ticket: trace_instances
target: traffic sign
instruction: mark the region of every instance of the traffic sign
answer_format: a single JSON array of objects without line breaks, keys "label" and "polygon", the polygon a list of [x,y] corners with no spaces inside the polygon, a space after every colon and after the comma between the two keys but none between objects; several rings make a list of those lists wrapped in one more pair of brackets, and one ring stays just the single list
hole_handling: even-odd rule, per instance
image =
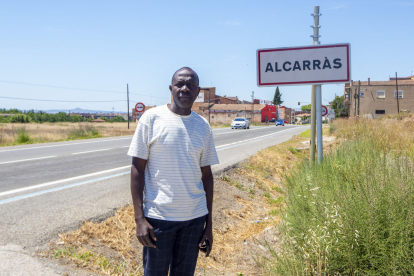
[{"label": "traffic sign", "polygon": [[145,105],[142,103],[140,102],[136,104],[135,107],[135,111],[139,113],[140,113],[144,112],[145,108]]},{"label": "traffic sign", "polygon": [[298,85],[304,85],[311,84],[316,85],[326,83],[343,83],[351,81],[350,47],[349,43],[338,44],[307,46],[283,48],[263,49],[257,50],[257,86]]},{"label": "traffic sign", "polygon": [[328,114],[328,110],[327,107],[322,105],[322,116],[324,116]]}]

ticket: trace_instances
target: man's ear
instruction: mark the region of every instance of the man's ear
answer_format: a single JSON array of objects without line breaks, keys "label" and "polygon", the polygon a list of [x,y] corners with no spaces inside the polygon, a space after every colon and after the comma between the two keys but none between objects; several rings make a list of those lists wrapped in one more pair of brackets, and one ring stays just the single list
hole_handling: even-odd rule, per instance
[{"label": "man's ear", "polygon": [[169,89],[172,93],[172,85],[169,85]]},{"label": "man's ear", "polygon": [[198,87],[197,97],[199,94],[201,89],[202,88]]}]

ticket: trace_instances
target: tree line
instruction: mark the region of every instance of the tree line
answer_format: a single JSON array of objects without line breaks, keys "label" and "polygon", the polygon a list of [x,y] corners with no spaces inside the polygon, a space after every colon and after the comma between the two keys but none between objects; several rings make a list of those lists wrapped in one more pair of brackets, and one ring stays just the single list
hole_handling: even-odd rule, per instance
[{"label": "tree line", "polygon": [[[0,122],[5,123],[43,123],[47,122],[51,123],[60,122],[73,122],[71,123],[80,122],[90,122],[94,119],[90,118],[84,118],[79,115],[73,115],[71,116],[65,112],[60,112],[55,114],[47,113],[43,111],[39,111],[35,112],[34,110],[23,111],[16,109],[6,109],[4,108],[0,110]],[[107,121],[105,122],[124,122],[126,121],[122,116],[118,116],[111,119],[107,119],[104,117],[99,118]],[[1,115],[2,114],[15,114],[15,115],[7,117]]]}]

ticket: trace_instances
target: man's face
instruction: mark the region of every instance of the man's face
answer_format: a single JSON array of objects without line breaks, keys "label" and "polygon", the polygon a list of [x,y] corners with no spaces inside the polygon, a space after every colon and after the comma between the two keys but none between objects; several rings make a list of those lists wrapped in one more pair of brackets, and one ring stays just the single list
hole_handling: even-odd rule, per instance
[{"label": "man's face", "polygon": [[172,94],[175,105],[180,108],[190,108],[197,97],[200,91],[198,78],[195,72],[189,69],[182,69],[175,74],[172,80],[172,83],[169,88]]}]

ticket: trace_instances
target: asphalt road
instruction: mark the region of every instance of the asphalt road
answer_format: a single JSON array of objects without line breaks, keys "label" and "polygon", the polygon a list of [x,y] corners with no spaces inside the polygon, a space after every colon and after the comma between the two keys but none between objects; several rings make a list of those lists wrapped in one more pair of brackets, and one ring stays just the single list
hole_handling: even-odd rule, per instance
[{"label": "asphalt road", "polygon": [[[131,202],[129,187],[129,176],[131,157],[126,155],[132,136],[117,137],[9,147],[0,148],[0,245],[15,244],[30,247],[39,246],[47,242],[58,233],[76,228],[84,220],[103,218],[111,214],[118,208]],[[220,164],[213,166],[213,172],[217,172],[237,163],[265,148],[285,141],[298,134],[308,128],[300,126],[267,126],[262,127],[252,127],[248,130],[234,130],[227,128],[213,130],[216,148],[219,156]]]}]

